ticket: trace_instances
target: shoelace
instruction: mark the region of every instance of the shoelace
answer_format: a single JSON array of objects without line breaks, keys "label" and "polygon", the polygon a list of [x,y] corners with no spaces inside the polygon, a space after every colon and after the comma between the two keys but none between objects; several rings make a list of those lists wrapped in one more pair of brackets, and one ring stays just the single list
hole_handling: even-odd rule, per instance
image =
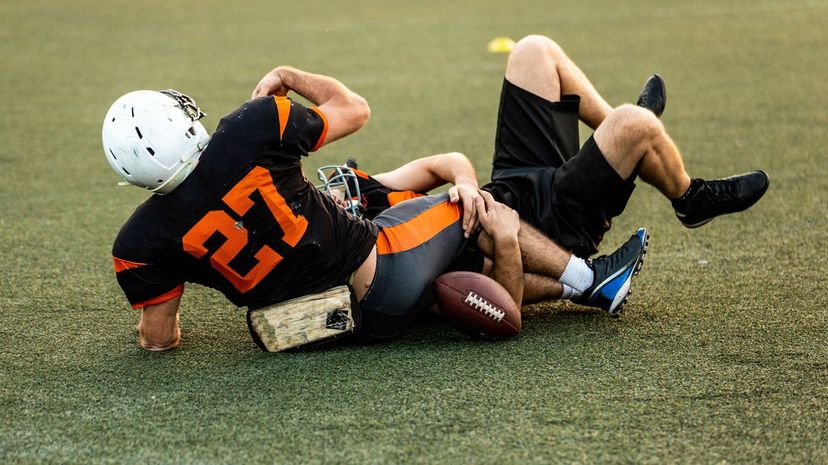
[{"label": "shoelace", "polygon": [[705,181],[705,187],[709,194],[707,201],[712,202],[720,202],[729,200],[736,197],[737,191],[737,186],[735,182],[731,181]]},{"label": "shoelace", "polygon": [[628,255],[630,247],[636,243],[630,240],[629,240],[624,244],[622,245],[620,249],[611,255],[602,255],[590,261],[595,266],[596,262],[602,263],[605,267],[603,271],[607,269],[613,269],[620,265],[624,258]]}]

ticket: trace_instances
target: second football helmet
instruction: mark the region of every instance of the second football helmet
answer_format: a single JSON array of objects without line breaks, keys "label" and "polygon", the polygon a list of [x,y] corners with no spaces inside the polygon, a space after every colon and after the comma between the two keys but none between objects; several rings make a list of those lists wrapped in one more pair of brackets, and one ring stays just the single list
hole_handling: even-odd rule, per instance
[{"label": "second football helmet", "polygon": [[316,186],[320,191],[329,195],[333,198],[339,201],[348,212],[357,217],[362,216],[361,203],[361,192],[357,176],[349,165],[353,161],[349,159],[349,163],[344,166],[340,165],[328,165],[320,167],[317,171],[317,175],[322,184]]}]

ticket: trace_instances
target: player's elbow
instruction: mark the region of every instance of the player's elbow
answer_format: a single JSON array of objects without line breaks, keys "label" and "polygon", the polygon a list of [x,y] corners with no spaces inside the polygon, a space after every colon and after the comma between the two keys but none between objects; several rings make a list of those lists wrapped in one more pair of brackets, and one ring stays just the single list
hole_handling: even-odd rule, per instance
[{"label": "player's elbow", "polygon": [[360,129],[366,124],[370,117],[371,112],[367,102],[364,98],[353,92],[349,92],[346,94],[342,95],[338,101],[334,104],[337,112],[341,133],[337,138],[353,133]]},{"label": "player's elbow", "polygon": [[326,115],[330,126],[329,127],[325,141],[326,144],[351,134],[362,128],[367,122],[370,117],[371,112],[367,102],[364,98],[353,92],[346,89],[320,106],[319,109]]},{"label": "player's elbow", "polygon": [[351,103],[352,109],[351,116],[352,120],[352,124],[355,128],[354,130],[362,128],[368,121],[371,115],[371,111],[366,99],[357,94],[353,94]]}]

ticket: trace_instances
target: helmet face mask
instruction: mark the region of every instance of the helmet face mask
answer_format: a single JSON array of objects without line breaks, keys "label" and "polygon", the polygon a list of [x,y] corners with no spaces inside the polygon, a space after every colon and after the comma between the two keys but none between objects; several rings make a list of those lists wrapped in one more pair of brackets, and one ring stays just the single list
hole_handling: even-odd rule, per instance
[{"label": "helmet face mask", "polygon": [[356,175],[351,168],[346,166],[334,165],[321,166],[317,171],[317,175],[322,184],[316,186],[320,191],[330,196],[339,204],[355,217],[362,217],[361,200],[361,193],[358,180]]},{"label": "helmet face mask", "polygon": [[203,118],[207,115],[198,107],[193,99],[187,95],[172,89],[159,90],[159,93],[166,95],[175,100],[177,104],[194,122]]},{"label": "helmet face mask", "polygon": [[205,116],[192,99],[184,94],[173,90],[155,91],[142,90],[128,93],[115,101],[107,113],[102,128],[102,139],[105,155],[112,169],[128,183],[161,194],[170,193],[192,172],[209,140],[206,130],[198,120]]}]

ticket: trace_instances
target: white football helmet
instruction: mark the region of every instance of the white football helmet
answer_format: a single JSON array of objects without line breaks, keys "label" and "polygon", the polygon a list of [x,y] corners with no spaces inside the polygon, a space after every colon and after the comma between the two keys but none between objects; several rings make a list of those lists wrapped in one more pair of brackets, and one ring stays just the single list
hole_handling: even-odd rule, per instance
[{"label": "white football helmet", "polygon": [[322,184],[316,186],[319,190],[337,200],[346,210],[356,217],[361,217],[362,213],[361,196],[361,192],[357,176],[349,165],[353,162],[353,168],[357,164],[349,158],[347,165],[328,165],[320,167],[317,171],[317,175]]},{"label": "white football helmet", "polygon": [[210,139],[207,131],[198,120],[205,116],[190,97],[173,90],[153,91],[141,90],[128,93],[115,101],[107,112],[102,129],[102,138],[105,155],[112,169],[122,177],[127,183],[144,188],[159,194],[167,194],[177,187],[197,165],[200,156]]}]

